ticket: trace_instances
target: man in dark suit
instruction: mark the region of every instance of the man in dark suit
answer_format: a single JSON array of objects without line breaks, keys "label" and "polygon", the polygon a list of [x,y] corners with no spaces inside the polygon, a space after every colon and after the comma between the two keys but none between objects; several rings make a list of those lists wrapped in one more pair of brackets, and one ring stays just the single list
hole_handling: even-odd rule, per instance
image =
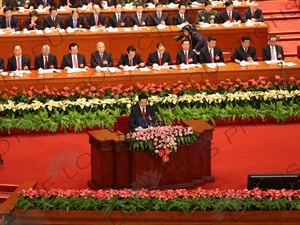
[{"label": "man in dark suit", "polygon": [[35,0],[35,2],[34,6],[36,9],[39,8],[44,8],[49,6],[51,6],[49,7],[54,6],[54,1],[52,0]]},{"label": "man in dark suit", "polygon": [[50,46],[46,45],[43,45],[41,50],[41,54],[37,55],[35,58],[34,65],[34,69],[37,70],[40,68],[45,69],[57,69],[57,59],[55,55],[50,53]]},{"label": "man in dark suit", "polygon": [[105,19],[104,15],[100,14],[100,6],[96,4],[94,4],[93,7],[94,12],[87,17],[86,20],[86,28],[89,29],[92,27],[99,27],[99,28],[103,26],[105,27],[106,26]]},{"label": "man in dark suit", "polygon": [[150,25],[148,23],[148,15],[145,13],[143,13],[143,5],[140,3],[139,2],[136,6],[136,13],[131,14],[130,19],[130,26],[136,26],[134,25],[141,26],[146,26]]},{"label": "man in dark suit", "polygon": [[219,19],[219,23],[223,23],[228,21],[231,22],[236,22],[240,20],[240,15],[238,10],[234,9],[233,8],[233,4],[231,0],[230,0],[226,2],[225,1],[225,5],[226,9],[220,12]]},{"label": "man in dark suit", "polygon": [[152,13],[150,17],[150,21],[149,25],[152,26],[156,26],[160,24],[169,26],[170,24],[169,17],[168,19],[168,14],[164,12],[162,12],[162,7],[163,9],[162,3],[159,2],[155,4],[156,12]]},{"label": "man in dark suit", "polygon": [[157,64],[160,66],[164,66],[171,65],[173,64],[171,58],[170,53],[166,51],[165,52],[165,47],[164,43],[160,42],[156,45],[157,50],[150,53],[146,64],[148,66],[152,66],[153,64]]},{"label": "man in dark suit", "polygon": [[98,2],[95,0],[79,0],[79,7],[82,7],[84,5],[88,6],[92,6],[94,4]]},{"label": "man in dark suit", "polygon": [[71,43],[69,46],[70,53],[64,55],[62,60],[61,67],[62,69],[75,68],[83,68],[88,69],[85,57],[83,54],[78,53],[78,51],[79,47],[77,43]]},{"label": "man in dark suit", "polygon": [[130,45],[131,46],[127,47],[127,52],[126,54],[122,54],[120,59],[118,63],[118,67],[121,68],[122,68],[127,65],[128,66],[137,66],[144,67],[145,65],[145,64],[141,58],[139,54],[136,53],[136,50],[134,46]]},{"label": "man in dark suit", "polygon": [[199,52],[203,47],[207,45],[207,41],[205,37],[196,31],[194,31],[191,25],[187,25],[182,28],[182,32],[183,36],[181,40],[188,39],[190,42],[191,46],[194,51]]},{"label": "man in dark suit", "polygon": [[251,46],[250,45],[251,40],[249,36],[243,36],[242,39],[242,45],[235,48],[235,52],[234,53],[231,57],[231,61],[234,62],[239,63],[242,61],[248,61],[250,62],[257,61],[256,51],[255,47]]},{"label": "man in dark suit", "polygon": [[172,19],[173,21],[173,25],[179,25],[183,23],[191,24],[189,23],[191,23],[191,19],[189,14],[187,13],[186,12],[186,6],[182,3],[178,5],[178,7],[179,11],[173,15]]},{"label": "man in dark suit", "polygon": [[[118,0],[99,0],[101,1],[99,3],[101,8],[105,8],[105,6],[107,7],[114,7],[118,4]],[[102,1],[106,1],[106,5],[104,5],[104,2]]]},{"label": "man in dark suit", "polygon": [[7,5],[7,7],[12,7],[12,0],[2,0],[2,6],[4,9]]},{"label": "man in dark suit", "polygon": [[220,48],[216,46],[216,37],[214,36],[210,36],[208,39],[208,45],[202,48],[200,52],[200,63],[211,63],[220,62],[224,62],[223,54]]},{"label": "man in dark suit", "polygon": [[284,60],[284,54],[282,46],[276,44],[277,40],[277,39],[276,35],[270,35],[268,39],[268,45],[265,45],[262,50],[262,58],[264,61],[275,60]]},{"label": "man in dark suit", "polygon": [[52,6],[49,9],[50,15],[45,16],[44,19],[44,27],[47,28],[47,27],[52,29],[61,28],[63,27],[62,21],[62,17],[58,15],[57,16],[57,11],[56,7]]},{"label": "man in dark suit", "polygon": [[128,123],[130,127],[131,128],[135,130],[140,129],[144,129],[155,125],[155,117],[154,108],[151,106],[147,105],[148,100],[148,96],[145,94],[143,93],[138,96],[138,98],[139,102],[133,107],[130,114],[130,118]]},{"label": "man in dark suit", "polygon": [[77,8],[77,5],[76,0],[60,0],[59,3],[58,7],[60,8],[61,6],[73,8]]},{"label": "man in dark suit", "polygon": [[115,27],[124,27],[128,26],[127,18],[125,13],[122,12],[122,6],[121,4],[117,4],[115,9],[115,13],[114,13],[109,16],[108,25],[108,26]]},{"label": "man in dark suit", "polygon": [[182,39],[182,50],[178,51],[176,54],[176,64],[196,64],[197,62],[197,53],[196,55],[195,51],[190,50],[190,41],[188,39],[184,39],[183,41]]},{"label": "man in dark suit", "polygon": [[263,14],[261,9],[258,9],[258,3],[256,1],[252,1],[250,4],[250,8],[245,10],[242,18],[242,22],[246,22],[247,20],[251,20],[253,22],[263,22],[264,20]]},{"label": "man in dark suit", "polygon": [[30,70],[30,59],[28,56],[22,55],[22,49],[20,45],[16,45],[13,47],[14,53],[14,55],[8,59],[8,64],[7,69],[8,71],[25,70]]},{"label": "man in dark suit", "polygon": [[0,72],[2,72],[5,68],[4,64],[4,60],[1,56],[0,59]]},{"label": "man in dark suit", "polygon": [[12,9],[9,7],[5,7],[3,10],[4,15],[0,20],[0,29],[5,29],[5,30],[10,32],[11,31],[19,31],[20,29],[19,22],[17,17],[12,16]]},{"label": "man in dark suit", "polygon": [[110,52],[105,51],[105,44],[102,42],[98,42],[96,46],[97,50],[91,54],[91,58],[90,63],[91,61],[91,66],[94,68],[98,66],[103,67],[112,67],[113,65],[113,60]]},{"label": "man in dark suit", "polygon": [[65,28],[71,27],[72,28],[83,28],[84,26],[84,20],[83,16],[79,15],[79,13],[77,9],[72,9],[71,14],[71,16],[68,16],[65,20]]}]

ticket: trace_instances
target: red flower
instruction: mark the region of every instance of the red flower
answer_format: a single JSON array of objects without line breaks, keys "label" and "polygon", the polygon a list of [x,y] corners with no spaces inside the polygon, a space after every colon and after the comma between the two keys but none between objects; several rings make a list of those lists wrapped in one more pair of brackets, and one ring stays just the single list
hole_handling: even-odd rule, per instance
[{"label": "red flower", "polygon": [[168,155],[164,155],[163,158],[163,162],[165,163],[169,161],[169,156]]},{"label": "red flower", "polygon": [[165,154],[168,155],[171,153],[171,150],[168,148],[165,149]]},{"label": "red flower", "polygon": [[164,151],[162,148],[160,151],[159,149],[159,153],[158,153],[160,157],[163,157],[165,152]]}]

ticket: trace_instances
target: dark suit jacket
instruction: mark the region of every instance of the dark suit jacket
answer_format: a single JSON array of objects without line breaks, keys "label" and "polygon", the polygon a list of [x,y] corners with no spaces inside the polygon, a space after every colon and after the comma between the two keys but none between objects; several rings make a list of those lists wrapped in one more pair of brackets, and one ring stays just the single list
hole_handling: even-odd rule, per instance
[{"label": "dark suit jacket", "polygon": [[156,12],[152,14],[151,14],[150,18],[150,22],[149,25],[152,26],[156,26],[160,24],[162,22],[160,21],[165,21],[165,25],[170,25],[170,20],[169,22],[168,14],[164,12],[161,13],[161,18],[159,19]]},{"label": "dark suit jacket", "polygon": [[29,19],[25,21],[25,25],[24,23],[26,29],[29,30],[35,30],[35,29],[39,30],[43,30],[44,28],[42,23],[38,18],[36,22],[35,21],[36,26],[34,27],[30,27],[31,21],[31,19]]},{"label": "dark suit jacket", "polygon": [[173,25],[178,25],[183,23],[185,22],[189,22],[187,23],[191,24],[191,19],[189,14],[185,13],[184,16],[184,20],[182,20],[181,15],[180,17],[179,12],[175,13],[172,17],[173,23]]},{"label": "dark suit jacket", "polygon": [[198,31],[193,31],[190,36],[189,38],[191,42],[191,48],[197,50],[195,51],[199,51],[205,46],[207,46],[207,41],[205,37],[197,32]]},{"label": "dark suit jacket", "polygon": [[[244,14],[241,20],[242,22],[246,22],[247,20],[252,18],[252,14],[250,9],[246,9],[244,12]],[[257,22],[263,22],[264,20],[263,16],[262,11],[261,9],[257,9],[255,12],[255,17],[253,17],[257,19]]]},{"label": "dark suit jacket", "polygon": [[[73,68],[72,58],[71,57],[71,53],[67,54],[66,53],[63,57],[61,65],[61,69],[65,69],[63,68],[67,67]],[[79,68],[81,63],[82,65],[83,63],[83,67],[87,66],[86,60],[84,55],[79,53],[77,54],[78,66]]]},{"label": "dark suit jacket", "polygon": [[[120,59],[118,63],[118,68],[120,65],[127,66],[125,65],[129,66],[130,65],[128,55],[126,54],[122,54]],[[139,54],[138,55],[137,53],[133,59],[133,66],[139,65],[139,64],[143,62]]]},{"label": "dark suit jacket", "polygon": [[[136,13],[132,13],[134,14],[131,14],[130,19],[130,26],[135,26],[133,25],[142,26],[144,25],[139,24],[139,22],[138,17]],[[145,25],[143,26],[148,26],[149,24],[148,19],[148,15],[146,13],[142,13],[142,21],[145,22]]]},{"label": "dark suit jacket", "polygon": [[63,28],[62,19],[62,17],[58,15],[55,17],[55,21],[53,25],[53,23],[50,15],[48,15],[44,17],[44,25],[45,29],[46,27],[50,28],[53,27],[57,27],[57,25],[58,23],[60,27]]},{"label": "dark suit jacket", "polygon": [[[16,32],[17,31],[20,31],[20,27],[19,25],[18,18],[14,16],[11,16],[10,22],[11,28],[14,28]],[[0,22],[0,28],[4,29],[5,27],[6,29],[6,19],[3,15],[3,17],[1,17]]]},{"label": "dark suit jacket", "polygon": [[0,69],[4,70],[5,69],[4,62],[4,61],[2,57],[0,57]]},{"label": "dark suit jacket", "polygon": [[[7,70],[10,71],[16,71],[17,69],[17,62],[15,56],[15,55],[13,56],[8,59],[8,63]],[[22,68],[23,70],[26,65],[30,71],[30,58],[28,56],[22,55],[21,58],[21,59]]]},{"label": "dark suit jacket", "polygon": [[[92,28],[91,27],[96,25],[95,21],[95,17],[93,13],[89,15],[86,19],[86,23],[85,27],[88,29]],[[98,14],[98,25],[106,26],[105,19],[104,15],[102,14]]]},{"label": "dark suit jacket", "polygon": [[[159,65],[159,61],[158,52],[156,51],[154,51],[149,54],[148,59],[146,64],[147,66],[151,66],[156,63],[157,64]],[[162,56],[162,62],[161,66],[162,65],[166,62],[169,64],[167,65],[171,65],[173,64],[171,58],[170,53],[166,51],[165,51]]]},{"label": "dark suit jacket", "polygon": [[[111,6],[116,6],[118,4],[118,0],[105,0],[107,1],[107,5],[110,7]],[[100,0],[99,5],[101,8],[102,6],[102,0]]]},{"label": "dark suit jacket", "polygon": [[[211,63],[210,58],[210,53],[209,55],[208,47],[206,46],[201,49],[199,59],[200,63]],[[218,47],[214,47],[213,51],[214,55],[214,62],[224,62],[223,54],[220,48]],[[216,60],[216,56],[219,56],[219,60]]]},{"label": "dark suit jacket", "polygon": [[[40,68],[45,69],[44,66],[44,59],[42,54],[40,54],[35,57],[34,65],[34,69],[37,70]],[[50,66],[54,66],[52,67],[56,69],[58,68],[57,65],[57,59],[55,55],[53,54],[49,54],[48,57],[48,62],[49,68],[47,69],[50,69]]]},{"label": "dark suit jacket", "polygon": [[253,60],[253,61],[257,61],[256,51],[255,47],[251,46],[250,45],[247,52],[249,53],[247,55],[245,54],[244,49],[241,44],[241,46],[236,47],[235,50],[234,54],[231,57],[231,61],[235,62],[235,59],[237,59],[241,61],[249,61],[246,59],[250,56]]},{"label": "dark suit jacket", "polygon": [[[71,3],[70,8],[76,8],[77,7],[76,0],[69,0],[70,5]],[[62,6],[66,6],[67,4],[67,0],[60,0],[59,3],[58,8],[60,8]]]},{"label": "dark suit jacket", "polygon": [[[38,5],[43,5],[44,4],[43,0],[35,0],[35,2],[34,7],[37,8],[40,6]],[[54,1],[52,0],[47,0],[47,6],[54,6]]]},{"label": "dark suit jacket", "polygon": [[[142,116],[142,112],[140,107],[139,104],[136,104],[132,109],[130,115],[129,121],[128,123],[130,127],[130,128],[134,129],[138,127],[147,128],[150,124],[150,126],[154,126],[155,124],[155,115],[153,107],[148,105],[146,107],[146,118],[145,120]],[[149,115],[152,119],[150,122],[149,117]]]},{"label": "dark suit jacket", "polygon": [[[186,64],[186,62],[184,52],[185,51],[181,50],[177,52],[176,55],[176,64]],[[192,64],[196,63],[198,62],[197,58],[198,58],[196,53],[194,51],[190,50],[188,52],[188,58],[192,58],[193,60],[194,61],[189,64]]]},{"label": "dark suit jacket", "polygon": [[[217,22],[222,23],[223,23],[229,20],[228,14],[226,9],[222,11],[221,10],[219,17],[219,21]],[[232,20],[235,20],[237,22],[239,19],[240,21],[240,15],[238,10],[234,9],[232,11]]]},{"label": "dark suit jacket", "polygon": [[11,0],[2,0],[2,7],[4,7],[4,5],[7,6],[12,6],[12,2],[14,1]]},{"label": "dark suit jacket", "polygon": [[79,15],[77,19],[77,26],[75,27],[73,25],[73,21],[72,16],[68,16],[65,20],[65,28],[69,27],[73,28],[79,28],[79,25],[81,25],[83,29],[85,27],[84,23],[84,19],[83,17]]},{"label": "dark suit jacket", "polygon": [[95,0],[79,0],[79,7],[82,7],[84,5],[88,5],[89,3],[93,3],[94,4],[98,2]]},{"label": "dark suit jacket", "polygon": [[[263,61],[271,60],[271,50],[270,45],[267,45],[263,47],[262,52],[262,57]],[[282,46],[276,45],[275,46],[275,47],[277,55],[277,59],[280,60],[284,60],[284,54]],[[281,54],[281,58],[278,58],[278,54]]]},{"label": "dark suit jacket", "polygon": [[[91,54],[91,59],[90,61],[93,68],[98,67],[96,66],[104,67],[109,66],[107,67],[112,67],[113,65],[113,60],[111,54],[111,53],[104,51],[103,56],[101,61],[101,59],[98,51],[96,51]],[[103,61],[105,61],[106,60],[109,63],[105,65],[104,66]]]},{"label": "dark suit jacket", "polygon": [[[114,13],[110,15],[109,18],[108,22],[108,26],[115,27],[119,27],[118,25],[117,18],[115,13]],[[128,22],[127,19],[126,14],[122,12],[120,16],[120,21],[124,23],[124,27],[128,26]]]}]

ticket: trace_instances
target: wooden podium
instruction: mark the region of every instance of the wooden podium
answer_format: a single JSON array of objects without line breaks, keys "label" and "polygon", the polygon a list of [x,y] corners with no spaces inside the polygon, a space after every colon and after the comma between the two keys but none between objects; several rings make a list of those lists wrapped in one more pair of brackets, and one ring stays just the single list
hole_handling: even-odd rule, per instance
[{"label": "wooden podium", "polygon": [[150,154],[145,151],[133,151],[129,150],[129,145],[125,140],[124,135],[115,133],[108,130],[98,130],[88,132],[89,137],[89,141],[91,145],[91,180],[88,181],[88,186],[93,189],[124,189],[122,188],[139,189],[143,188],[150,189],[164,189],[189,188],[202,185],[206,182],[211,182],[215,180],[211,173],[211,143],[213,127],[206,123],[200,120],[191,120],[189,121],[183,121],[184,125],[193,127],[196,132],[200,133],[198,140],[194,143],[186,146],[182,146],[178,148],[177,152],[170,155],[170,160],[166,165],[162,165],[162,159]]}]

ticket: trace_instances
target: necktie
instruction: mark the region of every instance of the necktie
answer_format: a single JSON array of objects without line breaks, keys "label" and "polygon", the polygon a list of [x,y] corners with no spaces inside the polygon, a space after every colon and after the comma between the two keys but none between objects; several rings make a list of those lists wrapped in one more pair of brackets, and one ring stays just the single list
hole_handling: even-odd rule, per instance
[{"label": "necktie", "polygon": [[95,15],[95,25],[98,26],[98,17],[99,16]]},{"label": "necktie", "polygon": [[7,23],[7,27],[11,27],[10,24],[10,20],[8,18]]},{"label": "necktie", "polygon": [[256,13],[252,12],[252,18],[255,18],[255,14]]},{"label": "necktie", "polygon": [[55,19],[56,18],[52,17],[52,23],[54,27],[55,25]]},{"label": "necktie", "polygon": [[245,55],[247,58],[248,56],[248,49],[246,48],[244,49]]},{"label": "necktie", "polygon": [[74,68],[78,68],[78,64],[77,61],[75,54],[73,58],[74,64]]},{"label": "necktie", "polygon": [[161,14],[159,12],[158,17],[158,19],[161,19]]},{"label": "necktie", "polygon": [[101,53],[100,53],[100,58],[101,62],[103,58],[103,54]]},{"label": "necktie", "polygon": [[133,66],[133,59],[130,59],[130,66]]},{"label": "necktie", "polygon": [[181,15],[182,22],[184,22],[184,15]]},{"label": "necktie", "polygon": [[162,65],[162,54],[160,54],[159,57],[159,65]]},{"label": "necktie", "polygon": [[185,51],[185,63],[188,64],[188,53],[189,52]]},{"label": "necktie", "polygon": [[143,119],[146,119],[146,112],[144,107],[142,110],[142,113]]},{"label": "necktie", "polygon": [[73,28],[76,28],[77,26],[77,20],[74,19],[73,22]]},{"label": "necktie", "polygon": [[17,62],[17,70],[21,70],[22,68],[21,69],[21,64],[20,57],[18,57]]},{"label": "necktie", "polygon": [[118,13],[117,18],[117,22],[119,28],[120,26],[120,15]]},{"label": "necktie", "polygon": [[48,57],[45,57],[45,62],[44,69],[48,69]]},{"label": "necktie", "polygon": [[229,14],[228,14],[230,22],[232,22],[232,12],[230,11],[229,10]]},{"label": "necktie", "polygon": [[273,46],[271,48],[271,60],[277,60],[275,53],[275,50]]},{"label": "necktie", "polygon": [[139,15],[139,19],[138,17],[139,23],[141,26],[142,24],[142,18],[140,13]]},{"label": "necktie", "polygon": [[45,0],[43,0],[43,7],[46,7],[47,5],[47,1]]},{"label": "necktie", "polygon": [[211,49],[210,50],[210,62],[213,63],[214,63],[214,59]]}]

